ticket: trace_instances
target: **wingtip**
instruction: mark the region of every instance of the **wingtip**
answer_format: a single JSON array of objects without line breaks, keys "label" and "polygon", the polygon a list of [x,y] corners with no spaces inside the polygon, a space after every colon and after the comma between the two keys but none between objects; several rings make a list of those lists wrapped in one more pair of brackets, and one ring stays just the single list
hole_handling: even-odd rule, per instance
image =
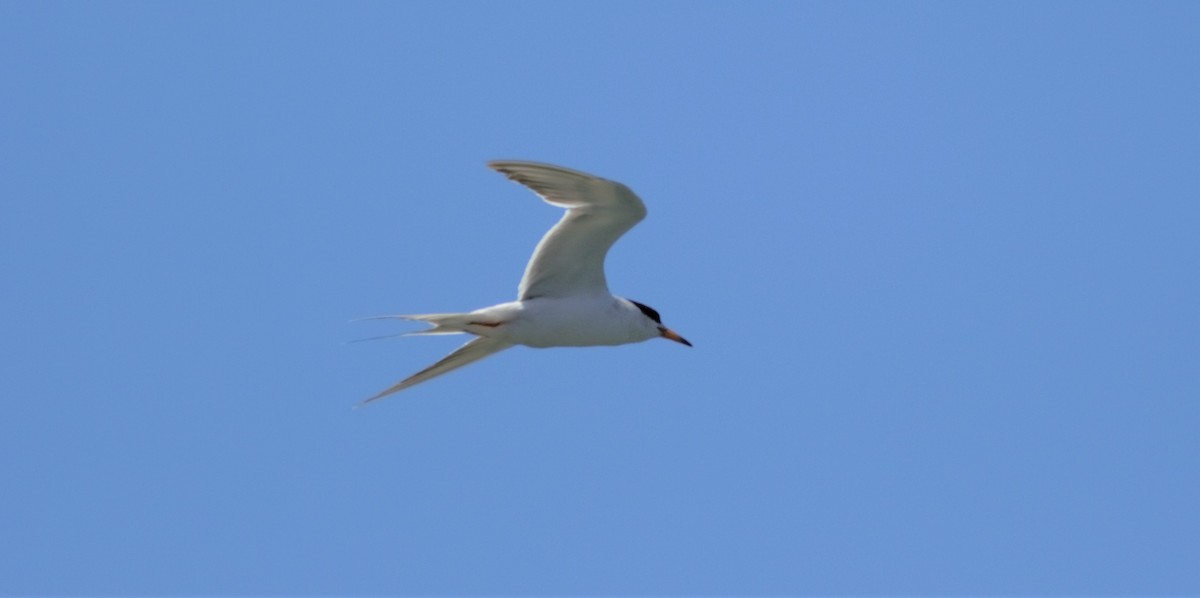
[{"label": "wingtip", "polygon": [[539,163],[520,160],[497,159],[499,160],[491,160],[486,163],[488,168],[501,174],[511,180],[518,182],[516,178],[517,174],[514,171],[514,167],[519,167],[522,165],[530,165],[543,166]]},{"label": "wingtip", "polygon": [[409,380],[404,381],[396,384],[372,396],[357,403],[354,408],[357,409],[384,398],[401,390],[407,387],[405,383]]},{"label": "wingtip", "polygon": [[390,394],[390,388],[389,391],[370,397],[359,402],[351,408],[355,410],[360,409],[378,400],[384,398],[388,394]]},{"label": "wingtip", "polygon": [[501,173],[514,180],[518,174],[512,171],[518,168],[530,168],[555,172],[585,178],[607,180],[599,176],[578,170],[550,163],[531,160],[515,159],[495,159],[485,162],[489,168]]},{"label": "wingtip", "polygon": [[486,165],[490,168],[496,169],[507,164],[531,164],[544,165],[545,163],[530,160],[506,158],[499,159],[492,159],[487,161]]},{"label": "wingtip", "polygon": [[504,172],[505,165],[511,164],[518,161],[514,160],[502,159],[494,159],[486,162],[486,166],[490,169],[500,172]]}]

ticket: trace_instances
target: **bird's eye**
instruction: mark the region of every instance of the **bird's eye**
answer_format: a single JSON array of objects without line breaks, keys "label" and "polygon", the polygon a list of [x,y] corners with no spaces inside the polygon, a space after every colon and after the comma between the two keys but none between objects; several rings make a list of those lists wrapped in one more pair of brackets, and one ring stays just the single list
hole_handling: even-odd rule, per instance
[{"label": "bird's eye", "polygon": [[661,318],[659,313],[652,308],[636,301],[630,300],[641,312],[656,323],[661,324]]}]

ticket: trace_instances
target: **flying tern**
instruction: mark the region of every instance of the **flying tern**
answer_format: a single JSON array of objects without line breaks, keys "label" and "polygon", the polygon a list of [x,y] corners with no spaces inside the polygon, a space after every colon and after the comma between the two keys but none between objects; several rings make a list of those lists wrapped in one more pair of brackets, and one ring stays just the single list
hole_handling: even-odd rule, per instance
[{"label": "flying tern", "polygon": [[566,209],[564,216],[541,239],[528,263],[518,289],[518,300],[463,313],[448,313],[381,316],[425,322],[433,327],[409,335],[472,334],[476,337],[441,360],[363,401],[362,405],[406,389],[516,345],[536,347],[619,345],[662,337],[691,347],[687,340],[664,325],[658,312],[645,304],[611,294],[606,283],[603,260],[615,241],[645,217],[647,211],[641,199],[624,184],[560,166],[528,161],[498,160],[489,162],[488,166],[532,190],[549,204]]}]

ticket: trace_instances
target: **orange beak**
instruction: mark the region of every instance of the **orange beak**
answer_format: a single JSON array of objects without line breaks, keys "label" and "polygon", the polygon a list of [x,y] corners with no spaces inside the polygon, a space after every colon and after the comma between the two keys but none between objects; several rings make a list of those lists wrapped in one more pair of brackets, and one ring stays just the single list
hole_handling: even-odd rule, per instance
[{"label": "orange beak", "polygon": [[692,347],[691,343],[674,331],[664,327],[660,329],[660,333],[663,338],[678,342],[687,346]]}]

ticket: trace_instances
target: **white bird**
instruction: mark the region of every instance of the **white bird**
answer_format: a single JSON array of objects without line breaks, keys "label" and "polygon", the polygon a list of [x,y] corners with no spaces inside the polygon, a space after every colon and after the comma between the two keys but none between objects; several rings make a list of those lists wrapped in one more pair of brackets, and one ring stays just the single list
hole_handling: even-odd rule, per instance
[{"label": "white bird", "polygon": [[550,204],[568,209],[562,219],[544,235],[528,263],[518,290],[518,300],[463,313],[382,316],[427,322],[434,327],[411,335],[472,334],[476,337],[439,361],[362,402],[366,404],[464,366],[516,345],[535,347],[619,345],[663,337],[691,347],[691,343],[662,324],[659,312],[643,304],[610,294],[603,269],[606,254],[615,241],[647,215],[643,201],[625,185],[571,169],[530,161],[498,160],[487,163],[489,167],[526,186]]}]

